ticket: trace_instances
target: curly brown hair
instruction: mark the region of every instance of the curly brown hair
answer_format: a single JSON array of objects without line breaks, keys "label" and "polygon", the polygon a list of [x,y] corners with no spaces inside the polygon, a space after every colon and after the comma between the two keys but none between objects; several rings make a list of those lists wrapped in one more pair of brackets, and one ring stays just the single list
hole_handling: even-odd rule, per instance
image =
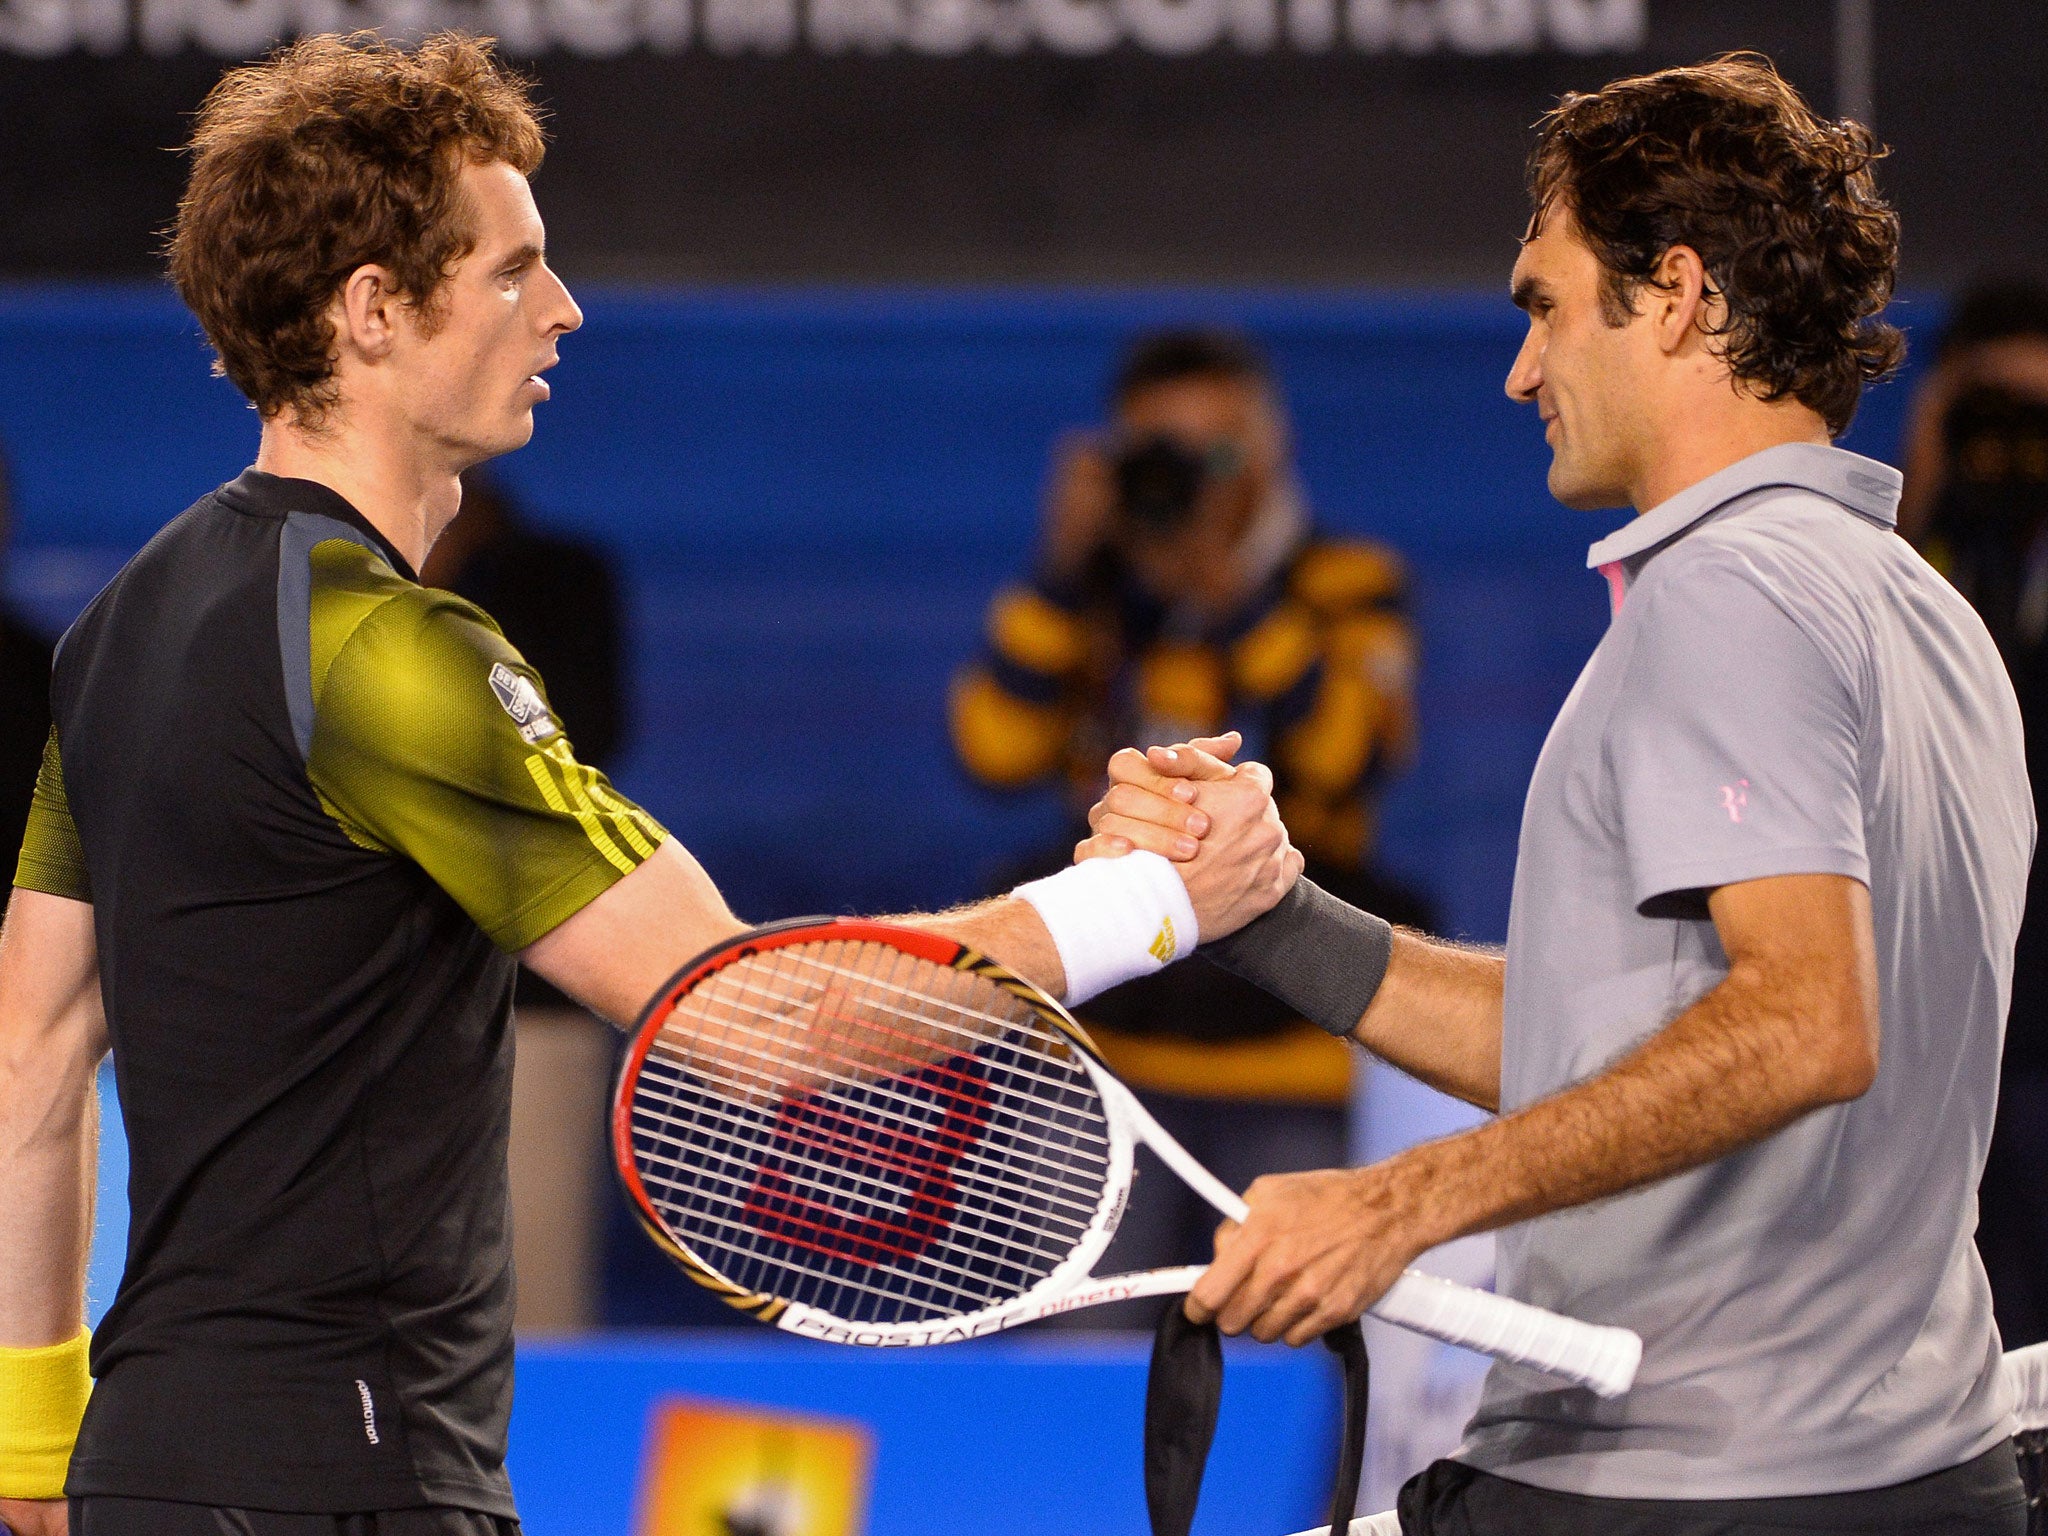
[{"label": "curly brown hair", "polygon": [[193,165],[167,245],[170,275],[216,351],[215,371],[228,377],[267,420],[289,406],[303,425],[316,429],[335,402],[335,338],[327,307],[351,272],[371,262],[388,268],[400,295],[429,330],[437,321],[435,297],[449,271],[474,245],[458,177],[466,163],[503,162],[530,176],[542,160],[545,138],[526,81],[497,63],[490,40],[443,32],[408,50],[368,33],[307,37],[254,64],[230,70],[203,101],[189,147]]},{"label": "curly brown hair", "polygon": [[1528,174],[1536,224],[1559,198],[1603,266],[1602,315],[1612,326],[1627,324],[1641,290],[1672,246],[1695,250],[1727,311],[1716,328],[1733,374],[1767,400],[1790,395],[1820,414],[1834,436],[1848,428],[1864,383],[1888,376],[1904,358],[1904,337],[1881,317],[1894,289],[1899,239],[1898,217],[1877,191],[1871,166],[1887,152],[1865,127],[1818,117],[1763,56],[1729,53],[1702,64],[1617,81],[1594,93],[1569,93],[1542,119]]}]

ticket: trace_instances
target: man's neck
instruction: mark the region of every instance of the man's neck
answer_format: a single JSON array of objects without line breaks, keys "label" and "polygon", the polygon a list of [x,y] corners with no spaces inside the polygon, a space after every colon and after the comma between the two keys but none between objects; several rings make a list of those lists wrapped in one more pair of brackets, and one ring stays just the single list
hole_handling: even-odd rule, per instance
[{"label": "man's neck", "polygon": [[1650,510],[1705,479],[1757,453],[1792,442],[1827,446],[1832,442],[1824,420],[1809,408],[1788,399],[1770,403],[1746,402],[1746,408],[1727,412],[1702,423],[1696,419],[1677,427],[1656,455],[1629,499],[1638,514]]},{"label": "man's neck", "polygon": [[459,469],[423,462],[421,455],[380,435],[360,431],[339,420],[320,434],[307,433],[285,418],[275,418],[265,423],[255,467],[261,472],[320,483],[346,499],[418,572],[441,531],[452,521],[460,506]]}]

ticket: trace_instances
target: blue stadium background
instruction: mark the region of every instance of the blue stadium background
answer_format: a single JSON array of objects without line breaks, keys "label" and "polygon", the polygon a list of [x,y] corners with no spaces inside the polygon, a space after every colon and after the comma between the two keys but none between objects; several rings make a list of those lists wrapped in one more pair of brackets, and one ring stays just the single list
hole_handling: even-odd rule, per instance
[{"label": "blue stadium background", "polygon": [[[953,770],[942,730],[947,671],[974,643],[985,598],[1030,547],[1047,443],[1061,428],[1097,419],[1102,380],[1123,339],[1145,324],[1201,318],[1244,324],[1269,346],[1286,385],[1312,505],[1328,525],[1387,538],[1410,558],[1424,643],[1421,761],[1393,794],[1383,838],[1387,861],[1436,891],[1449,930],[1487,940],[1502,937],[1520,796],[1547,722],[1605,622],[1604,584],[1583,569],[1583,548],[1618,519],[1560,510],[1542,489],[1546,453],[1532,417],[1499,388],[1518,341],[1520,318],[1500,297],[1018,293],[591,295],[584,332],[568,339],[534,443],[501,467],[539,519],[604,541],[628,574],[638,729],[617,777],[695,849],[745,917],[928,904],[971,895],[1003,856],[1047,832],[1051,806],[978,793]],[[19,521],[10,578],[18,596],[55,627],[166,518],[250,459],[257,423],[226,383],[210,377],[197,329],[167,292],[141,288],[15,289],[0,297],[0,436],[13,460]],[[1905,391],[1897,383],[1872,392],[1847,445],[1887,458],[1897,441]]]},{"label": "blue stadium background", "polygon": [[[636,729],[616,777],[696,851],[744,917],[929,906],[976,894],[1002,862],[1053,832],[1057,805],[978,792],[952,766],[942,714],[948,672],[974,645],[985,600],[1030,548],[1047,445],[1061,429],[1097,419],[1103,377],[1133,330],[1197,319],[1242,324],[1267,345],[1286,387],[1311,504],[1327,526],[1388,539],[1409,558],[1423,646],[1421,757],[1386,806],[1384,860],[1435,894],[1447,930],[1481,940],[1503,938],[1520,800],[1547,724],[1606,622],[1605,584],[1584,569],[1584,548],[1619,518],[1562,511],[1543,492],[1546,452],[1532,415],[1500,392],[1522,325],[1502,296],[1019,291],[586,294],[586,329],[567,341],[535,442],[501,467],[538,522],[582,532],[611,548],[627,581]],[[680,1379],[699,1392],[868,1416],[880,1444],[871,1536],[950,1530],[962,1508],[1020,1536],[1142,1530],[1135,1452],[1143,1353],[1073,1342],[1000,1345],[886,1361],[734,1340],[687,1349],[634,1339],[523,1352],[513,1466],[534,1536],[624,1531],[645,1405]],[[162,522],[252,457],[256,418],[209,369],[197,328],[166,291],[140,286],[0,290],[0,437],[12,462],[18,525],[7,577],[14,596],[55,632]],[[1271,1351],[1239,1356],[1198,1533],[1283,1531],[1316,1518],[1329,1383],[1316,1357]],[[1847,446],[1893,458],[1907,389],[1896,383],[1871,393]],[[607,1306],[613,1320],[656,1321],[663,1302],[625,1283]],[[118,1161],[108,1168],[102,1239],[118,1234]],[[93,1287],[103,1307],[119,1263],[103,1239]],[[1895,313],[1920,331],[1938,306],[1907,302]],[[1079,1446],[1108,1471],[1076,1472]]]}]

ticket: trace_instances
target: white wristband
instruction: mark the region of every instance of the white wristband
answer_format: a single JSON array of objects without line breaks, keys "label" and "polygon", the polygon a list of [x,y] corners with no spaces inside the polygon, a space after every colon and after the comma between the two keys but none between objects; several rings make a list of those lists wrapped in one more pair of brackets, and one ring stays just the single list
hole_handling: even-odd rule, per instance
[{"label": "white wristband", "polygon": [[1122,856],[1089,859],[1051,876],[1017,887],[1012,894],[1032,905],[1048,928],[1066,973],[1064,1002],[1076,1006],[1120,983],[1155,972],[1176,959],[1192,954],[1200,941],[1196,915],[1182,879],[1171,862],[1154,853],[1139,851]]}]

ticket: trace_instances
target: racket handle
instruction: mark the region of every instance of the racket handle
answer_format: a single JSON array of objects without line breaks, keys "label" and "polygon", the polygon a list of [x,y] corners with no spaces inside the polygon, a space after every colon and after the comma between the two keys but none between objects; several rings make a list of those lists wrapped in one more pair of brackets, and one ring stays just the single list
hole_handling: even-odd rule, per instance
[{"label": "racket handle", "polygon": [[[1630,1330],[1584,1323],[1517,1301],[1408,1270],[1369,1312],[1381,1319],[1437,1339],[1568,1379],[1609,1398],[1625,1392],[1632,1382],[1643,1351],[1640,1338]],[[1090,1068],[1103,1096],[1134,1123],[1142,1140],[1183,1180],[1223,1215],[1242,1223],[1249,1213],[1246,1203],[1174,1140],[1126,1087],[1107,1072]]]},{"label": "racket handle", "polygon": [[[1584,1323],[1525,1303],[1409,1269],[1368,1312],[1383,1321],[1490,1356],[1552,1374],[1589,1388],[1602,1398],[1619,1396],[1631,1386],[1643,1351],[1639,1336],[1625,1328]],[[1185,1266],[1083,1282],[1037,1316],[1111,1301],[1187,1292],[1202,1277],[1203,1266]]]},{"label": "racket handle", "polygon": [[1571,1380],[1606,1398],[1618,1397],[1631,1386],[1643,1352],[1640,1336],[1625,1328],[1585,1323],[1518,1301],[1409,1269],[1369,1311],[1378,1318],[1436,1339]]}]

